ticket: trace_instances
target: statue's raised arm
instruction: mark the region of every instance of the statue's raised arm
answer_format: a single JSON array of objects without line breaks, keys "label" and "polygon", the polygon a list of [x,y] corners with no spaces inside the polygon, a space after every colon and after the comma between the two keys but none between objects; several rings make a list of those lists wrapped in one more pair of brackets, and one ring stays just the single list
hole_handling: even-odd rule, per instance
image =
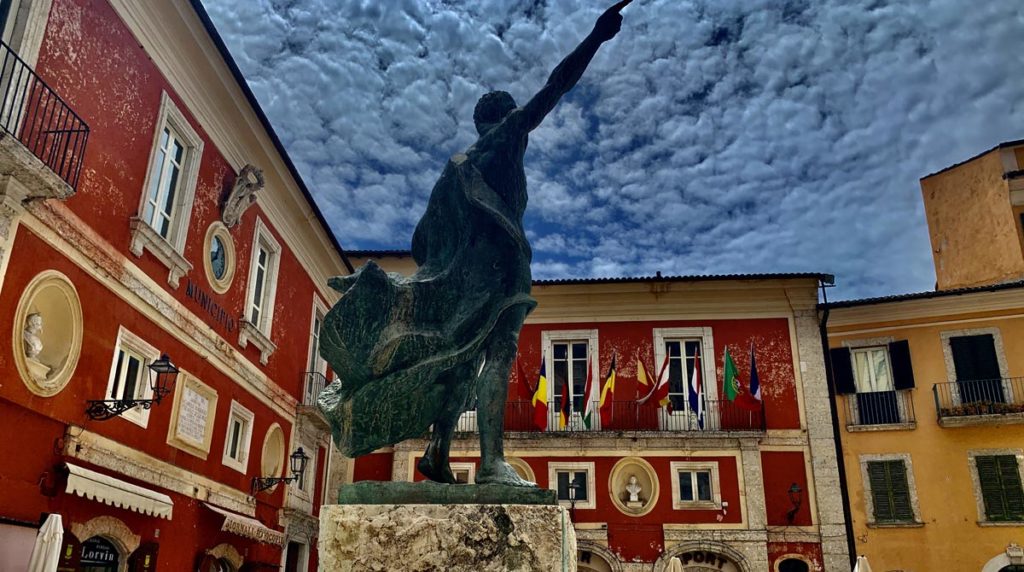
[{"label": "statue's raised arm", "polygon": [[562,96],[575,86],[596,53],[601,44],[613,38],[620,30],[622,21],[621,10],[630,4],[633,0],[622,0],[601,14],[592,31],[573,52],[568,55],[552,72],[546,84],[520,111],[521,124],[528,133],[539,126],[547,114],[551,112]]}]

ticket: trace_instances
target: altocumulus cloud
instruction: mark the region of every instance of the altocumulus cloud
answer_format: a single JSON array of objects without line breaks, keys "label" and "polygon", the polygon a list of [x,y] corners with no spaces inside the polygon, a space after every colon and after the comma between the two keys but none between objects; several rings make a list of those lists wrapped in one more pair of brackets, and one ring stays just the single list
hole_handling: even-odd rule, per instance
[{"label": "altocumulus cloud", "polygon": [[[1024,5],[1018,0],[936,0],[900,1],[638,0],[626,10],[623,32],[602,50],[577,88],[532,136],[527,161],[531,198],[526,223],[535,250],[534,273],[538,277],[797,271],[828,271],[838,275],[840,298],[932,288],[934,276],[917,178],[1003,141],[1024,137],[1024,83],[1016,79],[1024,65]],[[405,248],[446,158],[473,143],[472,110],[478,96],[491,89],[507,89],[522,104],[542,86],[548,73],[589,30],[605,2],[579,0],[204,0],[212,17],[342,243],[351,248]]]}]

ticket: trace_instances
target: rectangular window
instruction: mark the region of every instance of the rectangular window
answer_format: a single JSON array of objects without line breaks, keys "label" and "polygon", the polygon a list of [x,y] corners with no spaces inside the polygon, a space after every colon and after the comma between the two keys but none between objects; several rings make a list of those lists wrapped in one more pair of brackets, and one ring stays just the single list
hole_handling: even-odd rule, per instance
[{"label": "rectangular window", "polygon": [[915,521],[910,490],[908,482],[906,466],[903,460],[891,460],[867,461],[867,472],[872,499],[872,508],[875,522],[882,523],[903,523]]},{"label": "rectangular window", "polygon": [[[149,365],[158,358],[159,352],[152,346],[134,334],[121,327],[115,344],[113,360],[108,380],[108,384],[103,399],[108,400],[140,400],[152,398],[152,392]],[[121,417],[143,427],[147,427],[149,410],[137,406],[123,413]]]},{"label": "rectangular window", "polygon": [[560,504],[567,507],[571,505],[570,498],[570,484],[575,484],[575,509],[596,509],[595,462],[553,462],[548,464],[548,476],[549,488],[555,490]]},{"label": "rectangular window", "polygon": [[588,500],[587,491],[587,471],[557,471],[558,486],[558,499],[564,501],[569,501],[571,498],[570,484],[575,484],[575,500],[579,502]]},{"label": "rectangular window", "polygon": [[555,406],[554,411],[561,411],[564,398],[570,400],[570,411],[577,414],[584,412],[585,387],[587,376],[589,346],[586,340],[578,341],[552,342],[553,362],[554,402]]},{"label": "rectangular window", "polygon": [[246,311],[245,319],[268,338],[270,334],[280,254],[280,247],[261,219],[257,219],[256,232],[254,238],[249,280]]},{"label": "rectangular window", "polygon": [[859,425],[897,424],[903,420],[893,378],[888,346],[877,346],[851,349],[851,357],[854,367],[854,376],[856,393],[855,402],[856,409],[855,414]]},{"label": "rectangular window", "polygon": [[995,522],[1024,521],[1024,497],[1017,457],[1012,455],[975,456],[976,468],[983,501],[986,520]]},{"label": "rectangular window", "polygon": [[149,177],[150,185],[147,194],[143,218],[162,237],[166,239],[170,238],[172,220],[175,213],[175,199],[178,194],[181,181],[181,174],[187,151],[179,136],[169,126],[165,126],[159,139],[157,154]]},{"label": "rectangular window", "polygon": [[697,471],[678,471],[680,496],[679,500],[684,502],[703,501],[713,501],[711,480],[712,476],[710,470],[701,470]]},{"label": "rectangular window", "polygon": [[254,414],[234,400],[231,405],[227,426],[227,431],[225,439],[225,448],[222,460],[223,464],[245,473],[247,469]]},{"label": "rectangular window", "polygon": [[991,333],[982,335],[954,336],[949,338],[956,376],[957,386],[961,403],[990,402],[1005,403],[1006,400],[998,358],[995,348],[994,337]]},{"label": "rectangular window", "polygon": [[[701,351],[702,341],[698,339],[665,339],[665,353],[668,357],[669,391],[669,397],[673,412],[688,412],[695,407],[700,408],[704,405],[697,402],[697,396],[694,392],[692,404],[690,393],[696,365],[701,358]],[[657,376],[659,371],[652,374]]]}]

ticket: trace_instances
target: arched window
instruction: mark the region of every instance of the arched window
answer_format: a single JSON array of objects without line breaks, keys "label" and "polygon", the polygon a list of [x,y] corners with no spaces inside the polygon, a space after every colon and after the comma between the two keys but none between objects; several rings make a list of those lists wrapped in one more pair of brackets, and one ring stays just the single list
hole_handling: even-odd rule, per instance
[{"label": "arched window", "polygon": [[809,572],[809,566],[805,561],[793,558],[788,558],[780,563],[778,570],[781,572]]},{"label": "arched window", "polygon": [[1002,568],[999,572],[1024,572],[1024,565],[1010,565]]}]

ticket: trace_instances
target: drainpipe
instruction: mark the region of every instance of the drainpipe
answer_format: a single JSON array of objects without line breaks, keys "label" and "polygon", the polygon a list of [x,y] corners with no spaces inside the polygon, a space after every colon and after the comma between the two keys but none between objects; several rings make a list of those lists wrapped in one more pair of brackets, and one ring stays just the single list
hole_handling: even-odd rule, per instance
[{"label": "drainpipe", "polygon": [[837,466],[839,473],[839,484],[841,492],[846,533],[851,569],[855,566],[857,557],[850,503],[850,495],[846,472],[838,415],[837,396],[835,391],[830,351],[827,333],[827,326],[830,310],[828,306],[825,282],[820,283],[823,302],[818,306],[821,310],[819,324],[819,332],[822,344],[834,440],[837,454]]}]

